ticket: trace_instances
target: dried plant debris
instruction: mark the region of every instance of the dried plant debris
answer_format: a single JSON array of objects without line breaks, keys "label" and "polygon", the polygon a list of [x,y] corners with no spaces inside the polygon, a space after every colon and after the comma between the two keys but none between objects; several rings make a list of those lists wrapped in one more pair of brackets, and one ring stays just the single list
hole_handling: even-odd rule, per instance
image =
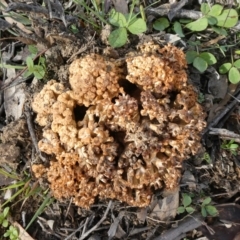
[{"label": "dried plant debris", "polygon": [[9,167],[12,169],[16,170],[16,169],[18,165],[21,160],[21,154],[25,152],[27,154],[26,150],[27,146],[26,142],[28,138],[28,132],[26,124],[26,122],[23,118],[13,122],[2,128],[2,133],[0,133],[0,166],[3,167]]},{"label": "dried plant debris", "polygon": [[139,51],[126,55],[126,62],[109,60],[97,54],[91,54],[76,60],[70,66],[70,80],[71,90],[67,90],[63,85],[53,80],[48,82],[41,91],[34,98],[32,105],[33,110],[38,114],[36,120],[43,128],[43,138],[39,143],[40,150],[52,156],[49,167],[32,165],[37,177],[46,176],[54,196],[61,200],[73,197],[74,204],[87,208],[94,203],[96,197],[115,199],[128,203],[129,205],[143,207],[149,204],[154,189],[164,188],[173,189],[178,186],[181,170],[181,162],[197,152],[200,146],[200,133],[205,126],[205,115],[201,107],[197,102],[197,96],[192,86],[188,85],[186,70],[187,64],[183,52],[170,44],[162,48],[150,42],[141,46]]}]

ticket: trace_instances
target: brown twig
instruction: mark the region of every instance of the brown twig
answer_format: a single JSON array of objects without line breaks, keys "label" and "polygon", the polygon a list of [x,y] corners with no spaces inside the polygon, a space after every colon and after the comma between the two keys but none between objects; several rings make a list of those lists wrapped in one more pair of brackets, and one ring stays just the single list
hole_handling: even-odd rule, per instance
[{"label": "brown twig", "polygon": [[27,122],[28,128],[32,141],[33,144],[36,150],[36,151],[39,155],[39,156],[42,160],[42,161],[46,162],[46,159],[42,154],[38,147],[38,143],[37,140],[33,126],[31,114],[29,109],[27,107],[25,110],[25,114]]},{"label": "brown twig", "polygon": [[212,127],[216,126],[223,117],[227,114],[228,114],[228,112],[232,110],[237,103],[238,103],[240,99],[240,95],[239,90],[237,94],[237,95],[231,103],[227,105],[221,113],[211,122],[209,124],[203,132],[202,134],[205,135]]},{"label": "brown twig", "polygon": [[216,128],[210,128],[209,134],[212,135],[217,135],[221,138],[227,140],[234,140],[236,142],[240,143],[240,136],[239,134],[235,134],[235,133],[226,129]]},{"label": "brown twig", "polygon": [[197,228],[203,225],[203,221],[204,219],[201,214],[194,214],[185,219],[180,223],[179,224],[177,228],[172,228],[163,233],[161,236],[154,238],[154,240],[175,240],[180,239],[186,235],[185,233],[192,230]]},{"label": "brown twig", "polygon": [[107,208],[104,214],[97,224],[94,226],[80,237],[79,240],[82,240],[89,236],[89,234],[90,234],[98,228],[106,218],[109,211],[112,205],[112,200],[110,200]]}]

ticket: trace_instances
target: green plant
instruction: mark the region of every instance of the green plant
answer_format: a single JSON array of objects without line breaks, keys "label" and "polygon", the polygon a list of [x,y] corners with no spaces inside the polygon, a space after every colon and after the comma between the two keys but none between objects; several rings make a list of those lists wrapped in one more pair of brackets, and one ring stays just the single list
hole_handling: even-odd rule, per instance
[{"label": "green plant", "polygon": [[212,161],[210,155],[206,152],[205,152],[202,158],[203,161],[206,161],[209,165]]},{"label": "green plant", "polygon": [[201,91],[198,95],[198,101],[200,104],[204,102],[205,101],[205,97],[203,93]]},{"label": "green plant", "polygon": [[[179,215],[180,214],[186,212],[190,214],[197,210],[196,209],[192,207],[191,208],[192,202],[192,198],[189,194],[183,193],[182,196],[182,206],[178,207],[177,211]],[[209,203],[212,201],[210,197],[206,197],[203,201],[201,205],[200,204],[201,209],[201,213],[203,217],[206,217],[208,215],[212,216],[216,216],[218,213],[217,209]]]},{"label": "green plant", "polygon": [[235,140],[231,140],[229,141],[223,141],[223,144],[222,142],[221,148],[229,151],[234,155],[237,155],[237,150],[239,146],[238,144],[233,141]]},{"label": "green plant", "polygon": [[228,78],[231,83],[236,84],[240,82],[240,71],[239,73],[240,67],[240,59],[239,59],[235,61],[234,62],[232,58],[232,62],[227,62],[223,64],[219,67],[219,72],[220,74],[224,74],[228,73]]},{"label": "green plant", "polygon": [[[48,193],[48,191],[44,191],[41,187],[39,187],[37,181],[36,183],[32,185],[30,183],[31,179],[28,175],[25,179],[19,181],[0,189],[1,191],[12,189],[16,189],[16,193],[11,196],[8,200],[4,202],[1,206],[2,207],[16,199],[18,196],[18,201],[13,202],[15,204],[20,201],[23,201],[22,206],[26,200],[31,196],[33,197],[36,196],[40,196],[43,200],[40,206],[30,221],[26,229],[30,227],[30,226],[37,217],[44,211],[45,207],[51,204],[54,200],[54,198],[50,197]],[[0,224],[5,227],[7,227],[8,223],[7,219],[9,211],[9,207],[5,207],[2,213],[0,213]],[[13,236],[9,238],[11,239],[18,239],[13,237],[16,236],[16,231],[12,227],[8,232],[6,236]],[[0,173],[4,175],[4,176],[8,176],[8,173],[7,175],[3,169]]]},{"label": "green plant", "polygon": [[9,225],[8,217],[9,215],[9,209],[11,208],[7,207],[6,207],[2,210],[4,211],[0,213],[0,224],[5,228],[9,227],[6,232],[5,232],[3,236],[6,237],[10,237],[8,238],[12,240],[16,240],[20,239],[17,237],[19,236],[17,228],[13,227],[15,226]]},{"label": "green plant", "polygon": [[[170,24],[169,20],[165,17],[163,17],[156,19],[153,23],[153,27],[155,30],[162,31],[169,27],[170,25]],[[172,25],[172,29],[179,37],[183,37],[185,36],[182,29],[181,23],[178,21],[174,21]]]},{"label": "green plant", "polygon": [[27,57],[26,62],[28,69],[24,74],[24,77],[27,77],[33,74],[37,79],[42,79],[45,75],[46,71],[46,67],[45,58],[40,56],[38,60],[38,64],[34,65],[33,58],[37,55],[38,51],[36,47],[37,46],[31,45],[30,44],[28,48],[31,54],[31,55]]},{"label": "green plant", "polygon": [[192,213],[196,210],[194,208],[190,206],[192,204],[192,200],[191,196],[185,193],[183,193],[182,196],[182,203],[183,205],[179,207],[178,208],[177,210],[178,214],[184,213],[186,210],[186,212],[191,214]]},{"label": "green plant", "polygon": [[186,55],[186,59],[188,64],[194,64],[192,65],[202,73],[203,72],[207,69],[209,65],[212,65],[216,63],[217,61],[214,55],[208,52],[205,52],[199,53],[197,49],[197,51],[189,50],[191,51],[187,51]]},{"label": "green plant", "polygon": [[213,206],[210,204],[212,200],[210,197],[208,197],[204,199],[201,205],[201,213],[203,217],[206,217],[208,215],[212,216],[216,216],[218,213],[218,212],[215,206]]},{"label": "green plant", "polygon": [[19,239],[19,235],[18,230],[17,228],[11,225],[7,231],[5,232],[3,236],[5,237],[9,237],[9,239],[13,240],[17,240]]},{"label": "green plant", "polygon": [[[34,65],[33,59],[36,55],[37,53],[37,49],[35,46],[31,45],[29,46],[29,50],[31,54],[27,57],[26,62],[28,68],[23,74],[25,78],[33,74],[37,79],[42,79],[45,75],[46,71],[46,67],[45,58],[40,56],[38,62],[38,64]],[[5,68],[11,68],[18,69],[22,70],[23,69],[27,67],[25,66],[21,66],[5,64],[6,63],[0,63],[0,67]]]},{"label": "green plant", "polygon": [[109,23],[118,28],[116,29],[110,33],[108,40],[111,46],[115,48],[123,46],[127,41],[127,31],[128,31],[133,34],[139,34],[145,32],[147,29],[146,23],[143,18],[137,18],[137,15],[133,15],[134,1],[131,7],[130,12],[130,13],[125,15],[121,13],[114,10],[111,11],[109,19]]},{"label": "green plant", "polygon": [[169,27],[170,25],[170,23],[168,19],[164,17],[163,17],[156,19],[153,23],[153,27],[155,30],[162,31]]},{"label": "green plant", "polygon": [[207,25],[211,25],[212,29],[219,34],[223,35],[227,35],[226,31],[222,29],[222,27],[229,28],[230,28],[236,25],[238,20],[238,14],[236,10],[234,9],[224,9],[224,6],[218,4],[214,4],[214,5],[210,7],[208,3],[202,3],[201,6],[201,11],[203,15],[204,16],[195,21],[189,23],[185,25],[185,27],[192,31],[202,31],[204,30],[209,26]]},{"label": "green plant", "polygon": [[7,219],[8,217],[9,211],[9,207],[5,207],[3,210],[4,211],[0,213],[0,223],[4,228],[8,227],[9,224]]},{"label": "green plant", "polygon": [[[78,15],[80,16],[79,17],[85,21],[85,22],[89,23],[94,27],[97,29],[99,29],[101,28],[94,18],[92,17],[94,16],[98,18],[102,24],[108,24],[108,23],[105,19],[106,14],[105,14],[103,9],[100,8],[100,1],[97,1],[93,0],[89,1],[92,5],[92,7],[88,6],[88,5],[85,1],[79,0],[74,0],[75,3],[79,5],[83,6],[86,11],[86,15],[82,13]],[[103,3],[102,6],[103,8]]]}]

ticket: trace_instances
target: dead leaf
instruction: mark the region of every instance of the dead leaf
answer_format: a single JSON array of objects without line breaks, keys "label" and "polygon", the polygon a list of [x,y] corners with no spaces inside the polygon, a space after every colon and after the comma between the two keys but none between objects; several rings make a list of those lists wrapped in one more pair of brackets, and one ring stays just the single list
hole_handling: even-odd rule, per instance
[{"label": "dead leaf", "polygon": [[0,19],[0,30],[4,31],[5,30],[11,27],[11,24],[10,24],[6,21],[2,19]]},{"label": "dead leaf", "polygon": [[183,184],[187,184],[189,188],[190,191],[192,191],[196,190],[196,182],[195,178],[191,172],[187,170],[186,170],[182,176],[181,183]]},{"label": "dead leaf", "polygon": [[[13,117],[15,121],[16,120],[18,119],[22,116],[23,110],[23,109],[26,97],[24,87],[25,89],[25,83],[21,83],[21,84],[14,86],[8,88],[4,90],[4,105],[6,116],[6,118]],[[7,69],[7,73],[8,79],[5,81],[6,85],[8,82],[11,82],[12,78],[15,77],[15,69]]]},{"label": "dead leaf", "polygon": [[126,233],[122,228],[120,225],[120,222],[125,214],[125,212],[123,211],[121,211],[116,219],[112,214],[112,216],[114,220],[114,221],[111,225],[109,230],[108,231],[108,235],[110,239],[114,237],[121,238],[125,236],[126,234]]},{"label": "dead leaf", "polygon": [[170,21],[177,15],[180,9],[188,3],[188,0],[181,0],[181,1],[173,3],[172,5],[171,3],[169,14],[168,12],[168,17]]},{"label": "dead leaf", "polygon": [[207,75],[210,80],[208,82],[208,92],[212,94],[215,98],[216,99],[223,99],[225,96],[227,92],[228,86],[228,80],[225,74],[220,76],[217,71],[213,68],[212,67],[212,71],[208,74]]},{"label": "dead leaf", "polygon": [[[210,234],[206,227],[205,226],[201,226],[199,230],[201,230],[208,239],[227,240],[235,240],[239,239],[240,219],[240,206],[237,204],[229,203],[231,204],[224,204],[216,206],[217,209],[219,213],[218,217],[221,222],[218,221],[214,221],[212,225],[208,226],[215,232],[214,235]],[[229,228],[222,223],[223,222],[228,222],[228,226],[231,222],[232,224],[233,225]]]},{"label": "dead leaf", "polygon": [[164,38],[167,43],[173,43],[178,41],[182,39],[181,38],[175,34],[166,34],[165,33]]},{"label": "dead leaf", "polygon": [[174,218],[176,218],[175,217],[177,213],[177,209],[179,205],[179,190],[177,187],[175,190],[170,193],[167,193],[167,196],[162,199],[158,201],[158,203],[155,207],[150,215],[150,217],[161,220],[162,221],[168,221]]},{"label": "dead leaf", "polygon": [[123,14],[127,14],[128,12],[128,5],[126,0],[113,0],[113,4],[116,11],[121,13]]},{"label": "dead leaf", "polygon": [[11,17],[7,17],[9,16],[9,13],[7,13],[4,11],[8,5],[5,0],[1,0],[2,5],[6,6],[5,7],[4,9],[4,7],[0,5],[0,10],[2,11],[2,15],[6,15],[6,17],[4,17],[6,21],[10,24],[14,24],[18,26],[18,28],[22,30],[23,31],[28,34],[32,34],[32,31],[28,30],[23,24],[15,20]]},{"label": "dead leaf", "polygon": [[144,222],[145,222],[145,220],[147,216],[147,208],[141,208],[141,210],[140,208],[138,212],[137,210],[137,217],[139,221]]},{"label": "dead leaf", "polygon": [[13,180],[13,179],[3,176],[5,175],[0,174],[0,186],[9,185]]},{"label": "dead leaf", "polygon": [[17,166],[18,166],[18,162],[20,154],[20,148],[11,143],[7,143],[3,144],[4,143],[0,144],[0,166],[3,167],[7,166],[14,170],[16,170]]},{"label": "dead leaf", "polygon": [[90,240],[101,240],[100,236],[96,234],[95,234],[91,236],[87,239]]}]

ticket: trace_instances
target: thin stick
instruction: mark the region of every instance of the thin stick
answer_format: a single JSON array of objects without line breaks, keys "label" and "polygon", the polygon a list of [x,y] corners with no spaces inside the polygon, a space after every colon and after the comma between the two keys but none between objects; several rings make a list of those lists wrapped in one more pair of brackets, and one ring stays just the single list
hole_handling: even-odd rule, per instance
[{"label": "thin stick", "polygon": [[107,208],[103,216],[97,224],[85,233],[78,239],[81,240],[82,240],[86,238],[87,236],[88,238],[88,235],[97,229],[102,223],[106,218],[109,211],[112,205],[112,200],[110,200]]},{"label": "thin stick", "polygon": [[162,234],[162,235],[155,238],[153,239],[156,240],[174,240],[179,239],[179,236],[184,237],[186,232],[190,231],[203,225],[203,218],[201,214],[195,214],[191,216],[190,216],[180,223],[177,228],[172,228]]},{"label": "thin stick", "polygon": [[72,237],[79,231],[83,228],[84,224],[82,224],[82,221],[81,223],[78,229],[77,229],[67,237],[63,240],[68,240],[72,238],[70,237]]},{"label": "thin stick", "polygon": [[27,107],[25,110],[25,114],[27,121],[28,128],[32,141],[37,153],[38,153],[40,158],[45,162],[46,162],[46,158],[43,156],[42,155],[42,154],[38,147],[38,143],[37,140],[33,126],[30,110]]},{"label": "thin stick", "polygon": [[220,138],[228,140],[234,140],[236,142],[240,143],[240,136],[239,134],[235,134],[235,133],[226,129],[218,128],[210,128],[209,134],[212,135],[218,135]]},{"label": "thin stick", "polygon": [[240,98],[240,93],[238,93],[236,97],[231,103],[227,105],[223,111],[210,123],[209,124],[203,132],[202,135],[205,135],[212,127],[216,126],[221,119],[237,104]]}]

